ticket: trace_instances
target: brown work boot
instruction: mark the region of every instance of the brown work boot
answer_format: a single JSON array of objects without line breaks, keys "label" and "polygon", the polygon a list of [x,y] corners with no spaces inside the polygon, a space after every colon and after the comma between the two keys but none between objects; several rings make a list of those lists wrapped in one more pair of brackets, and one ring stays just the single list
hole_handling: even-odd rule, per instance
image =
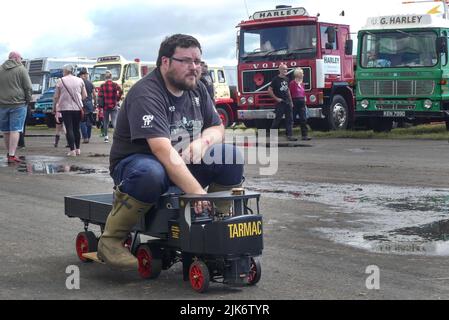
[{"label": "brown work boot", "polygon": [[114,192],[114,197],[112,209],[107,219],[104,231],[98,243],[98,258],[107,264],[122,269],[138,269],[138,261],[124,245],[124,242],[132,229],[143,215],[150,210],[153,204],[143,203],[120,191],[117,186]]}]

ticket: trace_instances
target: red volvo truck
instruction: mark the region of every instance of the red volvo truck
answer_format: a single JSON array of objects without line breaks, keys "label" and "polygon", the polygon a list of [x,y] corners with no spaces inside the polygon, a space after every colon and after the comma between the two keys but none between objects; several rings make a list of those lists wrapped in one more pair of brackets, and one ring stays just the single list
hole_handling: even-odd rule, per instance
[{"label": "red volvo truck", "polygon": [[346,129],[354,122],[354,72],[352,51],[354,42],[350,39],[350,30],[348,25],[333,23],[321,22],[317,17],[309,15],[305,8],[293,8],[289,6],[277,6],[275,10],[257,12],[249,19],[240,23],[237,37],[238,75],[237,112],[239,120],[244,122],[247,127],[269,128],[275,116],[274,112],[275,102],[268,94],[268,88],[272,80],[278,73],[278,68],[281,63],[286,64],[289,69],[289,77],[293,80],[293,69],[300,66],[304,71],[304,82],[306,93],[306,101],[308,108],[308,123],[313,129],[330,130]]}]

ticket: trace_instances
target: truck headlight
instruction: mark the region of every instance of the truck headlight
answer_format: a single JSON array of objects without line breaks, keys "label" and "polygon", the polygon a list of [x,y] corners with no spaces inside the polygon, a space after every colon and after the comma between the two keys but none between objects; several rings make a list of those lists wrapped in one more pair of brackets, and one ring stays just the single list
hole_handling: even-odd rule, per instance
[{"label": "truck headlight", "polygon": [[424,101],[424,106],[427,110],[428,109],[432,108],[432,101],[428,99]]},{"label": "truck headlight", "polygon": [[247,101],[245,97],[241,97],[243,98],[240,98],[240,103],[243,105],[247,103]]},{"label": "truck headlight", "polygon": [[254,97],[250,96],[247,100],[248,104],[252,104],[250,105],[254,104]]},{"label": "truck headlight", "polygon": [[310,97],[310,101],[311,103],[315,103],[317,100],[316,96],[315,95],[311,95]]},{"label": "truck headlight", "polygon": [[361,103],[362,108],[366,109],[366,107],[367,109],[369,105],[369,101],[367,100],[362,100]]}]

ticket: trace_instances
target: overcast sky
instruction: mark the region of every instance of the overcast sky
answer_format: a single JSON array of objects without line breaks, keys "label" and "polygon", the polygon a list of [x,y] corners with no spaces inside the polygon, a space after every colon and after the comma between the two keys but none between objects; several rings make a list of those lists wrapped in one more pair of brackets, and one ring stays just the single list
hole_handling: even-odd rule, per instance
[{"label": "overcast sky", "polygon": [[[236,25],[242,20],[257,11],[273,9],[280,4],[305,7],[311,16],[320,12],[320,21],[336,21],[350,25],[354,33],[365,24],[367,16],[384,15],[415,12],[424,13],[439,4],[431,3],[416,5],[401,5],[402,0],[384,0],[368,1],[340,0],[336,1],[322,0],[303,0],[299,1],[287,0],[272,1],[268,0],[210,0],[206,1],[162,0],[71,0],[47,0],[31,1],[27,0],[18,2],[10,1],[1,3],[2,16],[0,20],[0,62],[5,60],[9,51],[17,50],[26,58],[49,57],[71,57],[76,56],[95,57],[111,54],[121,54],[129,59],[139,58],[151,61],[156,60],[160,42],[168,35],[179,33],[193,34],[201,42],[203,49],[203,58],[211,64],[231,65],[235,63]],[[344,18],[338,15],[342,10],[346,11]]]}]

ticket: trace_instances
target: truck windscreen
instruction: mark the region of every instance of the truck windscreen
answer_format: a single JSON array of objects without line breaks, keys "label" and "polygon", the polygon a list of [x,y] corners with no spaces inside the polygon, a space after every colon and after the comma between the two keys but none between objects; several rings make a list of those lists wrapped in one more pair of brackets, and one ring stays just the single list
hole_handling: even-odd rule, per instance
[{"label": "truck windscreen", "polygon": [[364,68],[387,68],[410,67],[430,67],[435,66],[438,62],[438,55],[436,51],[436,44],[437,34],[432,31],[417,31],[409,32],[405,30],[391,30],[387,31],[374,33],[368,32],[362,35],[362,41],[360,59],[361,66]]},{"label": "truck windscreen", "polygon": [[119,80],[121,73],[121,65],[119,64],[109,64],[111,65],[106,65],[94,66],[91,77],[92,82],[93,81],[104,81],[105,79],[105,74],[107,70],[111,71],[112,75],[112,80],[114,81]]},{"label": "truck windscreen", "polygon": [[315,25],[302,25],[300,26],[290,26],[270,27],[255,29],[242,30],[240,36],[240,62],[246,62],[266,60],[268,56],[272,59],[277,57],[282,59],[287,56],[293,59],[299,59],[312,58],[316,57],[317,49],[317,33]]}]

